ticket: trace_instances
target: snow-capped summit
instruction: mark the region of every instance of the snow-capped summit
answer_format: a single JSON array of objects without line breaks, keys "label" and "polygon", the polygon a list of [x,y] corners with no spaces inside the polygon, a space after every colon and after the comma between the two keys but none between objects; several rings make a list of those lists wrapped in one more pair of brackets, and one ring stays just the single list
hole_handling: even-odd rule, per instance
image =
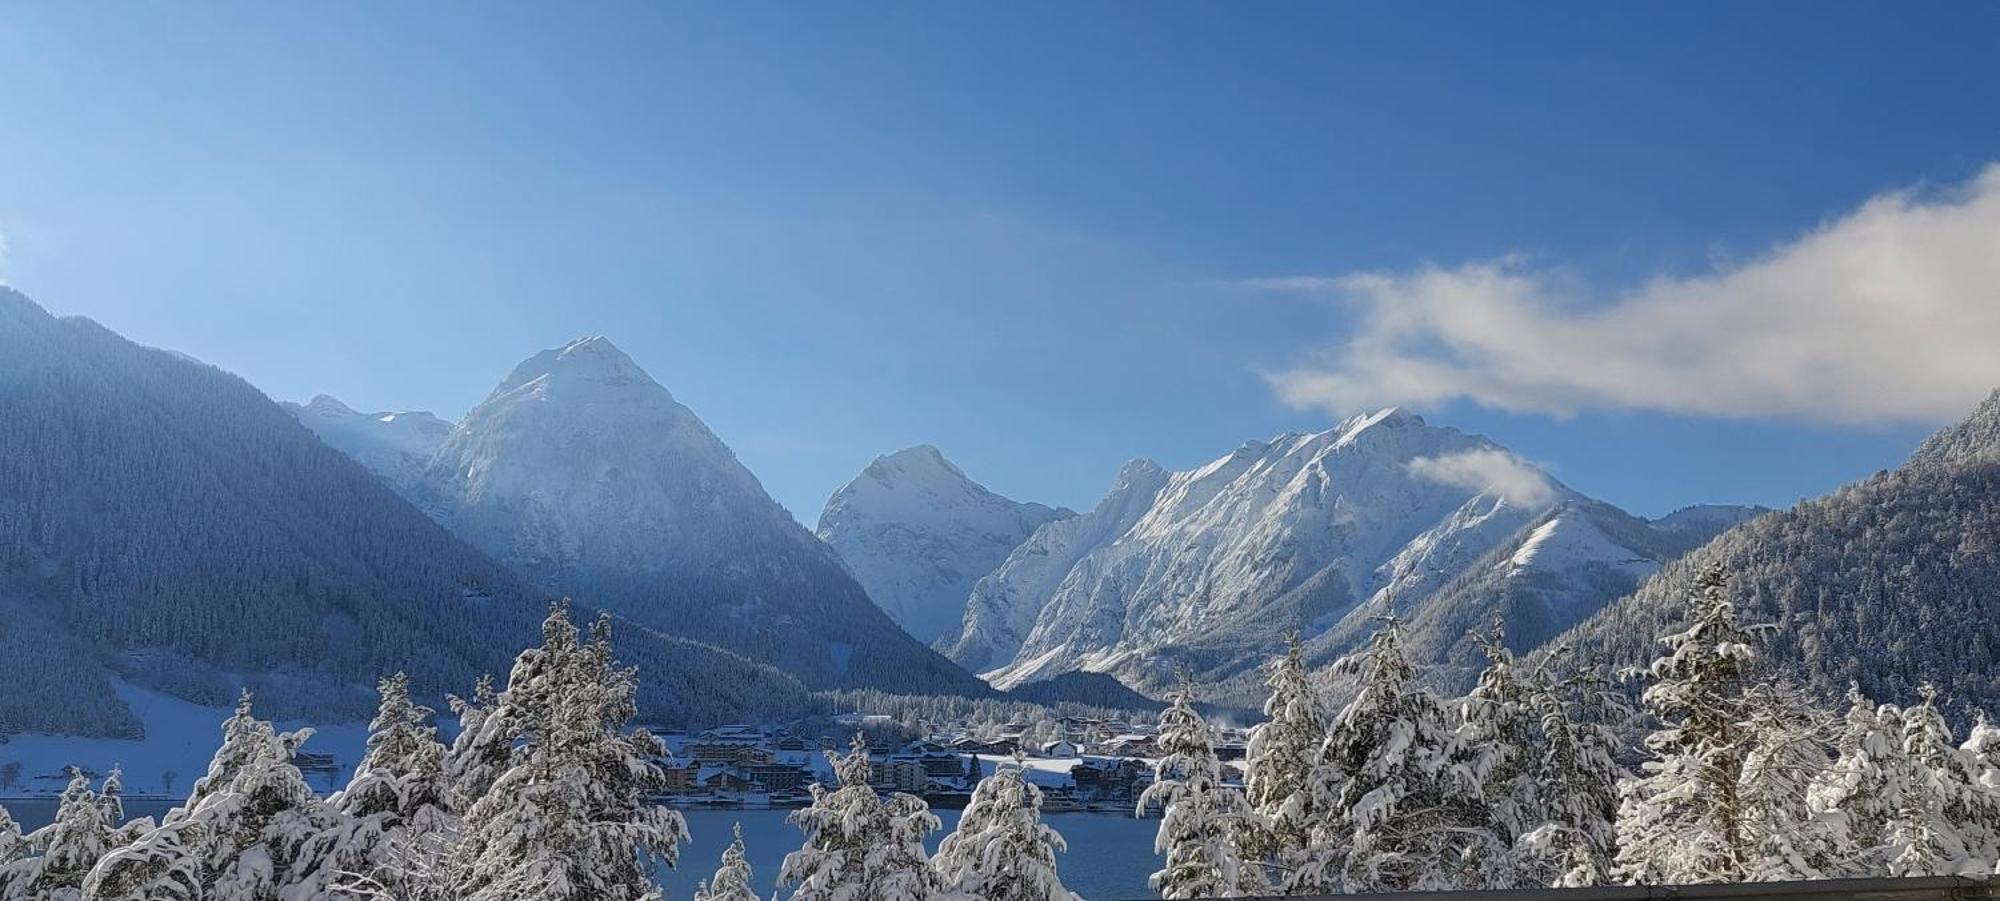
[{"label": "snow-capped summit", "polygon": [[606,338],[590,337],[535,354],[517,367],[456,426],[431,460],[418,493],[420,502],[452,530],[548,588],[609,607],[658,628],[730,648],[797,673],[811,686],[893,686],[924,678],[948,691],[976,686],[969,677],[906,635],[871,602],[826,546],[792,519],[703,421]]},{"label": "snow-capped summit", "polygon": [[974,590],[963,629],[948,653],[1004,689],[1075,669],[1111,673],[1144,692],[1168,685],[1175,663],[1186,663],[1206,685],[1249,675],[1293,629],[1331,653],[1367,635],[1355,625],[1387,611],[1413,619],[1446,590],[1490,569],[1495,592],[1508,584],[1561,586],[1535,606],[1572,623],[1633,585],[1662,560],[1661,540],[1642,523],[1585,497],[1483,437],[1429,424],[1412,412],[1391,408],[1351,418],[1326,431],[1247,442],[1229,454],[1189,471],[1136,477],[1147,489],[1106,498],[1120,507],[1043,527]]},{"label": "snow-capped summit", "polygon": [[520,364],[456,426],[429,468],[427,496],[454,529],[542,581],[556,585],[579,573],[608,568],[636,573],[659,571],[675,565],[659,548],[706,542],[716,524],[708,516],[790,519],[705,424],[605,338],[591,336],[536,354]]},{"label": "snow-capped summit", "polygon": [[360,413],[330,395],[320,394],[304,405],[284,403],[284,407],[327,444],[353,458],[375,473],[401,494],[409,495],[433,454],[451,432],[452,424],[426,411]]},{"label": "snow-capped summit", "polygon": [[835,550],[872,599],[912,636],[927,642],[958,631],[973,583],[994,569],[1016,547],[1043,523],[1076,515],[1071,511],[1010,500],[975,482],[928,443],[877,457],[855,478],[832,495],[819,518],[817,534]]},{"label": "snow-capped summit", "polygon": [[494,390],[489,399],[532,385],[539,391],[559,390],[577,392],[582,395],[600,391],[607,397],[617,396],[616,389],[640,385],[666,391],[606,337],[600,335],[579,338],[561,347],[542,351],[519,364]]}]

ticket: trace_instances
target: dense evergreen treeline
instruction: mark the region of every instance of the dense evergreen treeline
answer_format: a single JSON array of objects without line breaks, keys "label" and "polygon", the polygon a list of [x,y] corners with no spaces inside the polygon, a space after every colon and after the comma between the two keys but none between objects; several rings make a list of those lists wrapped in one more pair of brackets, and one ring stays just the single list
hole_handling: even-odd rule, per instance
[{"label": "dense evergreen treeline", "polygon": [[1048,705],[1071,703],[1109,709],[1157,711],[1163,707],[1162,703],[1132,690],[1110,674],[1073,671],[1016,687],[1009,692],[1012,697],[1029,702]]}]

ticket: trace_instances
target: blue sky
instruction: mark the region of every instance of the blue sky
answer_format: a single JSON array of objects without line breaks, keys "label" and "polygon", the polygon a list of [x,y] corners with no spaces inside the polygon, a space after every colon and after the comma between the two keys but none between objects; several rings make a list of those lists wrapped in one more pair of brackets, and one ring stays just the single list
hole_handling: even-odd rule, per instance
[{"label": "blue sky", "polygon": [[1810,4],[588,4],[580,10],[505,4],[10,4],[0,16],[0,277],[50,307],[222,365],[284,400],[330,392],[357,407],[463,413],[522,357],[580,334],[606,333],[715,427],[780,500],[810,522],[827,494],[879,452],[930,441],[991,487],[1018,497],[1087,507],[1128,457],[1189,467],[1253,437],[1328,426],[1341,412],[1393,401],[1496,439],[1582,490],[1652,516],[1696,500],[1786,504],[1898,462],[1923,434],[2000,383],[2000,304],[1985,258],[2000,259],[2000,176],[1982,175],[2000,152],[2000,4],[1935,5],[1912,17],[1886,5]]}]

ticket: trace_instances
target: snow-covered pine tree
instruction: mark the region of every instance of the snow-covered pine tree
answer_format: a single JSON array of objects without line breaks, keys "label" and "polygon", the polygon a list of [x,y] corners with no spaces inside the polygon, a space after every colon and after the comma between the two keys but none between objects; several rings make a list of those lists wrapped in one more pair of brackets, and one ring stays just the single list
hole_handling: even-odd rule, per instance
[{"label": "snow-covered pine tree", "polygon": [[1283,886],[1288,893],[1406,891],[1469,888],[1483,883],[1486,862],[1505,850],[1485,824],[1488,818],[1480,806],[1480,787],[1471,766],[1465,765],[1454,716],[1435,695],[1414,686],[1416,672],[1401,648],[1400,624],[1388,617],[1365,648],[1334,663],[1333,674],[1354,684],[1356,696],[1332,718],[1313,783],[1319,815],[1309,853]]},{"label": "snow-covered pine tree", "polygon": [[[1559,645],[1549,656],[1546,669],[1532,681],[1529,701],[1539,721],[1539,742],[1533,753],[1542,823],[1516,841],[1515,864],[1527,884],[1567,887],[1598,885],[1608,880],[1615,846],[1618,784],[1625,774],[1616,757],[1620,744],[1614,724],[1631,712],[1622,695],[1611,688],[1601,663],[1577,664],[1571,648]],[[1566,672],[1560,679],[1546,675],[1551,668]]]},{"label": "snow-covered pine tree", "polygon": [[28,847],[19,824],[4,807],[0,807],[0,890],[4,890],[6,867],[23,858],[28,853]]},{"label": "snow-covered pine tree", "polygon": [[98,801],[105,821],[112,829],[109,841],[111,847],[120,847],[131,843],[157,825],[152,817],[141,817],[130,821],[126,821],[122,795],[122,768],[115,765],[101,783]]},{"label": "snow-covered pine tree", "polygon": [[1850,685],[1848,693],[1849,706],[1835,745],[1835,760],[1807,790],[1808,807],[1837,824],[1854,856],[1843,869],[1849,875],[1881,875],[1888,871],[1890,832],[1899,810],[1909,765],[1902,752],[1902,712],[1891,705],[1877,705],[1863,695],[1857,685]]},{"label": "snow-covered pine tree", "polygon": [[361,761],[357,764],[347,786],[328,799],[338,810],[351,817],[384,817],[386,828],[436,829],[448,814],[444,770],[445,751],[430,720],[433,712],[412,702],[407,675],[399,672],[378,682],[380,700]]},{"label": "snow-covered pine tree", "polygon": [[[1977,773],[1977,787],[1979,794],[1988,799],[1989,809],[2000,808],[2000,727],[1993,724],[1982,710],[1961,747]],[[2000,815],[1995,820],[1987,823],[1984,845],[1990,858],[1995,858],[1994,874],[2000,876]]]},{"label": "snow-covered pine tree", "polygon": [[695,901],[760,901],[752,887],[753,873],[746,857],[741,825],[737,822],[734,826],[732,844],[724,852],[721,862],[712,879],[704,883],[695,894]]},{"label": "snow-covered pine tree", "polygon": [[1644,740],[1652,759],[1642,764],[1642,776],[1622,782],[1615,878],[1634,884],[1672,884],[1743,881],[1750,871],[1753,854],[1745,826],[1746,812],[1740,793],[1749,744],[1741,700],[1761,627],[1741,626],[1727,590],[1727,573],[1715,566],[1699,576],[1686,628],[1661,639],[1667,651],[1646,670],[1651,683],[1641,697],[1648,710],[1662,725]]},{"label": "snow-covered pine tree", "polygon": [[35,861],[29,856],[31,849],[16,820],[4,808],[0,808],[0,898],[9,901],[27,896],[27,886],[33,881]]},{"label": "snow-covered pine tree", "polygon": [[1949,726],[1936,706],[1936,690],[1927,684],[1920,691],[1922,703],[1903,711],[1902,758],[1908,768],[1904,781],[1904,793],[1890,829],[1890,874],[1898,876],[1939,875],[1981,875],[1993,872],[2000,849],[1994,846],[2000,833],[2000,795],[1990,791],[1983,781],[1982,762],[1953,743]]},{"label": "snow-covered pine tree", "polygon": [[122,799],[122,770],[115,765],[102,781],[98,797],[98,803],[102,818],[108,824],[116,826],[124,822],[124,809]]},{"label": "snow-covered pine tree", "polygon": [[955,831],[944,839],[932,862],[945,887],[967,901],[1078,901],[1078,897],[1062,884],[1057,869],[1056,856],[1068,848],[1062,836],[1039,819],[1043,792],[1028,780],[1022,762],[1003,763],[977,785]]},{"label": "snow-covered pine tree", "polygon": [[187,803],[169,812],[159,825],[102,857],[83,881],[83,896],[91,901],[269,901],[281,898],[326,897],[337,874],[334,863],[321,853],[323,835],[338,828],[343,818],[318,798],[292,761],[295,753],[311,732],[277,733],[268,722],[253,718],[249,693],[244,692],[235,714],[224,723],[224,743],[212,760],[207,775],[197,781]]},{"label": "snow-covered pine tree", "polygon": [[1858,854],[1842,821],[1814,808],[1809,801],[1810,788],[1825,778],[1831,767],[1828,736],[1831,730],[1826,715],[1796,688],[1774,683],[1763,683],[1746,690],[1744,708],[1748,715],[1743,725],[1750,751],[1744,758],[1740,794],[1744,812],[1744,837],[1750,847],[1745,881],[1783,881],[1834,878],[1847,874]]},{"label": "snow-covered pine tree", "polygon": [[657,736],[628,727],[634,713],[635,673],[613,661],[608,617],[595,622],[589,642],[580,642],[565,604],[556,604],[543,625],[543,646],[522,652],[481,730],[492,730],[494,722],[514,724],[521,730],[510,740],[510,764],[465,813],[460,840],[453,849],[458,895],[466,901],[626,901],[653,897],[652,871],[656,861],[673,867],[688,831],[679,813],[646,802],[646,795],[665,781],[655,760],[666,753]]},{"label": "snow-covered pine tree", "polygon": [[27,836],[26,843],[41,852],[17,877],[9,880],[5,889],[7,898],[57,899],[78,897],[86,874],[113,846],[116,838],[114,824],[106,819],[104,807],[99,794],[91,790],[87,777],[79,770],[72,768],[70,781],[61,796],[53,823]]},{"label": "snow-covered pine tree", "polygon": [[1465,862],[1478,875],[1477,886],[1485,888],[1508,888],[1518,884],[1547,884],[1540,867],[1515,859],[1514,847],[1527,835],[1548,821],[1538,765],[1543,756],[1541,729],[1533,702],[1535,688],[1529,675],[1522,673],[1512,653],[1507,649],[1502,625],[1497,620],[1489,636],[1475,636],[1488,661],[1473,689],[1460,701],[1458,742],[1461,757],[1479,790],[1478,803],[1469,806],[1495,841],[1492,848],[1471,848],[1478,859]]},{"label": "snow-covered pine tree", "polygon": [[870,783],[871,770],[867,738],[858,732],[847,755],[827,752],[839,785],[831,790],[816,783],[810,787],[813,803],[791,814],[787,820],[800,828],[805,840],[800,850],[788,854],[781,865],[780,884],[796,887],[790,901],[846,901],[865,898],[874,901],[928,901],[941,895],[941,881],[929,862],[922,841],[942,825],[921,798],[899,793],[882,800]]},{"label": "snow-covered pine tree", "polygon": [[1194,706],[1192,685],[1183,671],[1169,707],[1160,713],[1156,742],[1162,755],[1155,765],[1155,780],[1137,800],[1137,814],[1156,808],[1163,810],[1154,850],[1166,858],[1164,867],[1150,876],[1149,885],[1165,899],[1239,897],[1263,892],[1262,875],[1240,845],[1241,838],[1257,829],[1256,813],[1240,792],[1224,784],[1222,765],[1214,750],[1210,728]]},{"label": "snow-covered pine tree", "polygon": [[1965,742],[1961,745],[1961,749],[1970,755],[1980,771],[1980,783],[1992,791],[2000,794],[2000,725],[1995,725],[1983,711],[1978,714]]},{"label": "snow-covered pine tree", "polygon": [[363,755],[347,786],[327,799],[330,806],[342,816],[332,829],[319,836],[311,853],[324,857],[337,874],[343,890],[377,887],[403,879],[404,873],[384,871],[401,868],[414,849],[442,847],[443,837],[455,826],[448,804],[444,763],[445,751],[429,721],[432,712],[412,702],[407,677],[399,672],[378,682],[380,700]]},{"label": "snow-covered pine tree", "polygon": [[520,725],[511,719],[513,710],[502,709],[493,677],[489,674],[479,678],[470,697],[447,696],[448,705],[459,721],[459,730],[445,758],[445,774],[451,811],[461,814],[487,793],[493,783],[512,763],[513,745],[521,730]]},{"label": "snow-covered pine tree", "polygon": [[1319,750],[1326,737],[1324,703],[1305,666],[1298,633],[1290,634],[1286,653],[1268,664],[1267,697],[1263,709],[1267,720],[1251,729],[1246,752],[1245,796],[1258,815],[1240,841],[1247,859],[1264,863],[1280,876],[1296,867],[1310,841],[1313,817],[1311,784]]}]

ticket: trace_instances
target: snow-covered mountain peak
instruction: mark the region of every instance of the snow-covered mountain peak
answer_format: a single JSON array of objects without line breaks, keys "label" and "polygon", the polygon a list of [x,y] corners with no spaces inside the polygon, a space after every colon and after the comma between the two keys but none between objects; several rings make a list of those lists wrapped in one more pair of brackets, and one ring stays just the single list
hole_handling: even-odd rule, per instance
[{"label": "snow-covered mountain peak", "polygon": [[1130,460],[1121,467],[1114,478],[1114,492],[1117,486],[1150,480],[1164,473],[1165,469],[1158,463],[1148,458],[1141,457]]},{"label": "snow-covered mountain peak", "polygon": [[765,493],[757,479],[701,419],[606,338],[588,337],[537,353],[516,367],[454,430],[425,470],[422,503],[462,537],[544,586],[622,612],[648,625],[736,650],[798,674],[811,686],[888,685],[921,673],[954,691],[974,683],[903,633],[876,608],[830,550]]},{"label": "snow-covered mountain peak", "polygon": [[447,524],[545,584],[561,584],[574,574],[606,568],[635,572],[657,572],[675,565],[659,547],[681,547],[704,529],[704,518],[726,511],[758,521],[762,529],[784,514],[726,446],[699,419],[606,338],[590,337],[537,353],[519,365],[453,429],[426,473],[430,498],[450,510]]},{"label": "snow-covered mountain peak", "polygon": [[1428,425],[1421,416],[1402,408],[1393,406],[1380,409],[1370,413],[1351,416],[1329,431],[1344,436],[1356,435],[1368,429],[1380,426],[1389,429],[1423,427]]},{"label": "snow-covered mountain peak", "polygon": [[1075,515],[1070,511],[1010,500],[973,481],[935,447],[925,444],[877,457],[858,476],[831,496],[819,520],[818,536],[832,546],[874,601],[911,634],[927,642],[955,631],[962,619],[967,597],[975,581],[995,567],[1034,530],[1046,522]]},{"label": "snow-covered mountain peak", "polygon": [[962,470],[948,460],[936,446],[928,444],[921,444],[876,457],[863,471],[863,475],[884,482],[903,478],[932,481],[940,480],[961,481],[967,478]]},{"label": "snow-covered mountain peak", "polygon": [[622,393],[620,389],[645,389],[646,393],[658,392],[671,400],[671,393],[653,379],[626,354],[604,336],[589,336],[576,339],[561,347],[542,351],[519,364],[489,395],[489,401],[507,394],[525,390],[543,393],[558,391],[585,399],[606,399]]},{"label": "snow-covered mountain peak", "polygon": [[302,407],[305,411],[323,415],[355,415],[357,411],[330,395],[324,394],[318,394]]},{"label": "snow-covered mountain peak", "polygon": [[360,412],[330,395],[320,394],[304,405],[287,403],[282,405],[325,443],[348,455],[384,479],[397,491],[409,497],[433,454],[450,434],[453,425],[427,412]]},{"label": "snow-covered mountain peak", "polygon": [[877,457],[855,478],[832,495],[821,516],[819,536],[836,544],[841,528],[893,523],[906,529],[918,523],[962,525],[969,511],[989,519],[998,511],[1004,518],[1024,509],[1039,521],[1046,521],[1054,511],[1042,505],[1010,501],[974,481],[932,445],[923,444]]}]

